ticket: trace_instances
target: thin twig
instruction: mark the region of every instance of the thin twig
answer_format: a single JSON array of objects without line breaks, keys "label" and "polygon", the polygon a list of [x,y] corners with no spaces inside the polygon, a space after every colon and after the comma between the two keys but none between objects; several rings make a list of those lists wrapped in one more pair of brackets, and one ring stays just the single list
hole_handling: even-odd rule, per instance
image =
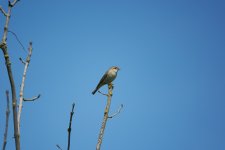
[{"label": "thin twig", "polygon": [[0,5],[0,10],[6,18],[7,14],[1,6]]},{"label": "thin twig", "polygon": [[58,144],[56,146],[59,150],[63,150],[62,149]]},{"label": "thin twig", "polygon": [[23,101],[27,101],[25,102],[30,101],[34,101],[40,98],[41,95],[39,93],[39,95],[29,99],[25,98],[23,98]]},{"label": "thin twig", "polygon": [[108,87],[107,103],[107,104],[105,108],[104,115],[101,128],[100,127],[100,131],[97,144],[96,149],[96,150],[100,150],[103,138],[104,132],[106,125],[108,117],[108,115],[111,103],[112,93],[113,88],[112,84],[109,84]]},{"label": "thin twig", "polygon": [[20,57],[19,60],[25,65],[26,64],[24,60]]},{"label": "thin twig", "polygon": [[3,146],[2,150],[5,150],[7,142],[8,127],[9,117],[10,112],[9,103],[9,92],[7,89],[6,94],[7,107],[6,110],[6,115],[5,130],[4,137]]},{"label": "thin twig", "polygon": [[71,129],[72,131],[71,127],[72,123],[72,119],[74,112],[75,103],[73,103],[72,106],[72,110],[70,114],[70,118],[68,130],[68,145],[67,150],[70,150],[70,143]]},{"label": "thin twig", "polygon": [[99,93],[105,96],[108,96],[108,94],[106,94],[102,93],[99,89],[98,91]]},{"label": "thin twig", "polygon": [[121,104],[118,110],[116,111],[118,112],[116,112],[112,115],[107,118],[112,118],[119,114],[121,111],[123,107],[123,104]]},{"label": "thin twig", "polygon": [[8,32],[14,35],[17,41],[25,52],[27,52],[25,49],[25,48],[22,43],[19,39],[17,35],[15,35],[17,34],[12,31],[8,30]]},{"label": "thin twig", "polygon": [[30,61],[32,53],[32,42],[29,43],[29,49],[28,47],[29,52],[26,59],[24,69],[22,80],[21,86],[20,88],[19,103],[18,118],[18,128],[20,134],[20,127],[21,115],[23,103],[24,97],[23,98],[24,93],[24,89],[26,76],[27,71]]}]

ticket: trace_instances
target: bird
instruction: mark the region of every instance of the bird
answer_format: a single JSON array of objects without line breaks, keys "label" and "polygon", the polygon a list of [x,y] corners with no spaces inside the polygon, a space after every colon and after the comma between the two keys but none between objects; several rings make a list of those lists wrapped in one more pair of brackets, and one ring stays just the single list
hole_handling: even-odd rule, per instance
[{"label": "bird", "polygon": [[117,74],[117,73],[120,69],[120,68],[116,66],[113,66],[109,68],[102,77],[95,89],[93,90],[92,94],[94,95],[100,88],[106,84],[111,84],[112,81],[116,78]]}]

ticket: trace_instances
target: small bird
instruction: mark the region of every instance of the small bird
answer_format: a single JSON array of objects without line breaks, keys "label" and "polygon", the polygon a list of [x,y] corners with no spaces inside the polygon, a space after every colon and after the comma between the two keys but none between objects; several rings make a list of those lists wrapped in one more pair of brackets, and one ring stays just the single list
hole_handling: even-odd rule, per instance
[{"label": "small bird", "polygon": [[100,88],[106,84],[109,84],[116,78],[117,74],[117,72],[121,69],[119,68],[120,67],[114,66],[112,67],[107,71],[106,72],[103,76],[95,89],[92,93],[94,95]]}]

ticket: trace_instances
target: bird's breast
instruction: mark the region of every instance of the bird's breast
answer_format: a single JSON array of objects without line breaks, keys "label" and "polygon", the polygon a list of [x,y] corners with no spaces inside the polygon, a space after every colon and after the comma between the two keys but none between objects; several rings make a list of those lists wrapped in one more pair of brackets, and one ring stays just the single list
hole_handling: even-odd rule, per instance
[{"label": "bird's breast", "polygon": [[107,74],[106,83],[110,83],[115,79],[117,74],[115,73],[117,72],[110,72]]}]

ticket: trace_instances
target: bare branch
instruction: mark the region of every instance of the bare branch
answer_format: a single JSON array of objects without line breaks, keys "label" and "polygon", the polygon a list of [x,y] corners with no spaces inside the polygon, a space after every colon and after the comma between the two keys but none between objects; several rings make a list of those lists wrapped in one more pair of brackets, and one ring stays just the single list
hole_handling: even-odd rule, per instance
[{"label": "bare branch", "polygon": [[16,150],[20,150],[20,135],[18,129],[17,111],[17,105],[16,94],[16,90],[13,76],[12,71],[10,59],[8,54],[7,45],[5,41],[4,42],[4,37],[3,35],[3,40],[1,41],[3,41],[0,48],[2,49],[5,59],[5,62],[7,70],[10,83],[12,95],[12,101],[13,115],[14,131],[15,142]]},{"label": "bare branch", "polygon": [[40,98],[41,94],[38,95],[38,96],[28,99],[27,98],[23,98],[23,101],[27,101],[25,102],[30,101],[34,101]]},{"label": "bare branch", "polygon": [[72,131],[71,127],[72,123],[72,119],[74,112],[75,103],[73,103],[72,106],[72,110],[70,114],[70,120],[68,130],[68,145],[67,150],[70,150],[70,143],[71,129]]},{"label": "bare branch", "polygon": [[7,89],[6,94],[7,107],[6,110],[6,115],[5,130],[4,137],[3,146],[2,150],[5,150],[7,142],[8,127],[9,117],[10,112],[9,103],[9,92]]},{"label": "bare branch", "polygon": [[107,118],[112,118],[119,114],[121,111],[123,107],[123,104],[121,104],[118,110],[116,111],[118,112],[116,112],[112,115]]},{"label": "bare branch", "polygon": [[7,14],[1,6],[0,5],[0,10],[6,18]]},{"label": "bare branch", "polygon": [[29,52],[26,59],[24,69],[22,80],[21,86],[20,89],[19,105],[18,116],[17,115],[18,119],[18,129],[20,133],[20,126],[21,116],[22,108],[24,97],[23,98],[24,93],[24,89],[26,76],[27,70],[30,62],[30,58],[32,54],[32,44],[30,41],[29,46]]},{"label": "bare branch", "polygon": [[106,125],[108,117],[108,115],[111,103],[112,94],[113,86],[112,84],[108,84],[108,89],[107,100],[107,104],[105,108],[104,115],[101,128],[100,127],[100,131],[97,144],[96,149],[96,150],[100,150],[103,138],[104,132]]},{"label": "bare branch", "polygon": [[[20,135],[18,127],[17,105],[16,94],[16,90],[13,75],[12,71],[11,64],[8,52],[8,47],[6,42],[8,30],[9,23],[11,14],[11,10],[13,6],[17,3],[18,0],[14,0],[13,3],[10,3],[10,0],[9,3],[6,18],[5,22],[3,35],[2,38],[0,45],[1,50],[2,49],[4,56],[5,59],[5,63],[7,70],[9,80],[11,89],[12,103],[13,116],[14,130],[15,144],[16,150],[20,150]],[[2,8],[1,10],[3,10]]]},{"label": "bare branch", "polygon": [[56,146],[59,150],[63,150],[62,149],[58,144]]}]

